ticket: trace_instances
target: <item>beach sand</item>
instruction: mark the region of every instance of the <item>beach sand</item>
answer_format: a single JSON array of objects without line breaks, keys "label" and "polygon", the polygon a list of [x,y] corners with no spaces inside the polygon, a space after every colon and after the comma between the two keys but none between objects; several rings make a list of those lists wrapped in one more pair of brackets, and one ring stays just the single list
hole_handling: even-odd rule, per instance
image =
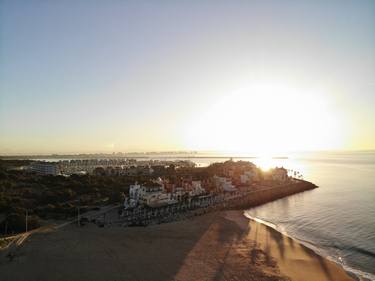
[{"label": "beach sand", "polygon": [[72,225],[55,231],[33,234],[19,247],[11,249],[11,259],[6,251],[0,252],[0,276],[2,281],[17,280],[21,281],[66,280],[78,281],[83,280],[103,280],[107,281],[134,280],[210,280],[214,281],[225,280],[240,280],[269,281],[278,280],[313,281],[341,281],[352,280],[341,267],[321,257],[300,244],[268,227],[245,218],[242,211],[227,211],[208,214],[188,220],[146,227],[123,228],[119,227],[100,228],[91,224],[80,228]]}]

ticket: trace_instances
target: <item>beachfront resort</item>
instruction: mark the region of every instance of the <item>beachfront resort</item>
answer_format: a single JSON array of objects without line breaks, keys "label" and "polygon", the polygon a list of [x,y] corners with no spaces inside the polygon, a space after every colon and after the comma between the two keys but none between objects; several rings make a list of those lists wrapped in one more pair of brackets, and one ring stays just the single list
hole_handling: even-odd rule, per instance
[{"label": "beachfront resort", "polygon": [[[185,160],[92,159],[88,160],[65,160],[56,162],[34,161],[25,160],[16,162],[8,161],[7,169],[3,171],[5,184],[14,187],[6,189],[3,193],[1,203],[4,215],[0,223],[3,234],[22,232],[26,227],[30,229],[43,225],[48,220],[78,221],[79,226],[90,220],[100,226],[117,224],[125,226],[142,225],[172,221],[189,216],[200,214],[219,209],[224,209],[255,204],[252,200],[259,194],[268,190],[285,191],[292,186],[300,186],[307,183],[295,177],[296,172],[279,167],[264,171],[251,162],[230,160],[212,164],[206,167],[196,167],[193,162]],[[24,225],[26,212],[28,216],[28,226]]]},{"label": "beachfront resort", "polygon": [[[100,226],[112,225],[133,226],[169,222],[206,213],[212,211],[239,207],[253,204],[257,204],[259,194],[269,192],[269,197],[273,194],[278,194],[280,190],[286,190],[292,186],[305,186],[305,182],[291,176],[296,173],[282,167],[278,167],[264,171],[249,161],[235,161],[231,159],[222,163],[215,163],[207,167],[196,167],[191,161],[145,161],[125,160],[125,165],[117,166],[96,166],[93,170],[90,166],[92,174],[103,177],[131,176],[136,179],[134,183],[129,185],[127,192],[122,192],[123,203],[111,212],[93,212],[80,216],[79,220],[94,222]],[[38,163],[38,165],[52,165],[48,163]],[[80,171],[78,173],[83,174],[89,171]]]}]

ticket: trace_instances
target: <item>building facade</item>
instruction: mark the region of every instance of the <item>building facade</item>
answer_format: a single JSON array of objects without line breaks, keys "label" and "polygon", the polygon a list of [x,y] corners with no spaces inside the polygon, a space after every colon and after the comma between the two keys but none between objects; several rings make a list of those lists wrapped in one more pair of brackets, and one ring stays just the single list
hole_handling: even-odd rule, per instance
[{"label": "building facade", "polygon": [[58,166],[56,163],[42,162],[32,162],[31,167],[31,171],[32,171],[40,175],[59,175],[60,173]]}]

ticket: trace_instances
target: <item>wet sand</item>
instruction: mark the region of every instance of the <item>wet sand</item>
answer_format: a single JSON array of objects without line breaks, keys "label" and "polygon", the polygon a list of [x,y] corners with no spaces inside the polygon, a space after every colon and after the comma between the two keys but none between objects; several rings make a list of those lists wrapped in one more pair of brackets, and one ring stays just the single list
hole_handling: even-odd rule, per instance
[{"label": "wet sand", "polygon": [[103,280],[107,281],[134,280],[210,280],[214,281],[225,280],[242,280],[271,281],[275,280],[322,281],[341,281],[352,280],[341,267],[319,256],[312,251],[268,227],[245,218],[242,211],[225,211],[212,213],[188,220],[146,227],[124,228],[119,227],[99,228],[94,225],[87,225],[83,227],[69,226],[55,231],[33,234],[21,246],[11,249],[12,253],[11,258],[6,251],[0,252],[0,274],[2,281],[19,280],[31,281],[56,280]]}]

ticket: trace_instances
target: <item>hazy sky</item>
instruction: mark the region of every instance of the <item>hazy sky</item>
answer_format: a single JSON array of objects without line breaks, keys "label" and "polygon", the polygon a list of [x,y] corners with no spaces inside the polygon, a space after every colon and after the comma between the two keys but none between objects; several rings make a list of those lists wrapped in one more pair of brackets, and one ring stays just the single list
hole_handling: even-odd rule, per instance
[{"label": "hazy sky", "polygon": [[52,1],[0,1],[0,154],[19,153],[98,152],[190,149],[252,151],[307,149],[375,149],[375,1],[346,0],[282,1],[96,1],[92,0]]}]

